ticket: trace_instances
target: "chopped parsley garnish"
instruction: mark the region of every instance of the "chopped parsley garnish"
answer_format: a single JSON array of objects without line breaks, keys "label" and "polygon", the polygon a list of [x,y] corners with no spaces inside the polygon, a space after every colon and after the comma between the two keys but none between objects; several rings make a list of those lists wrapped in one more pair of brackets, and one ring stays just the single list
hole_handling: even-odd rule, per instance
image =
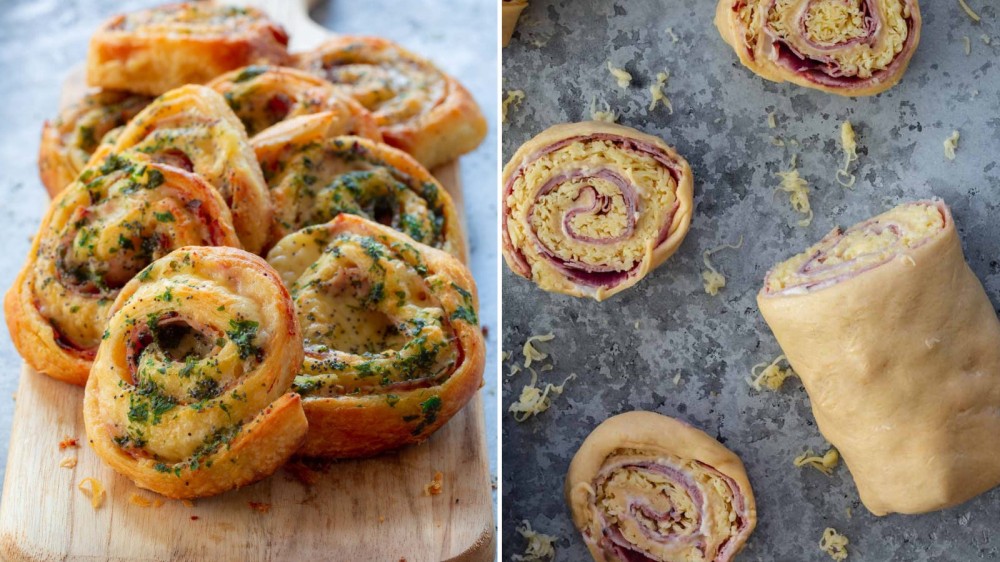
[{"label": "chopped parsley garnish", "polygon": [[259,325],[257,321],[231,319],[229,323],[231,329],[226,332],[227,336],[238,346],[240,358],[244,360],[252,356],[256,356],[259,360],[264,350],[254,345],[254,340],[258,331]]}]

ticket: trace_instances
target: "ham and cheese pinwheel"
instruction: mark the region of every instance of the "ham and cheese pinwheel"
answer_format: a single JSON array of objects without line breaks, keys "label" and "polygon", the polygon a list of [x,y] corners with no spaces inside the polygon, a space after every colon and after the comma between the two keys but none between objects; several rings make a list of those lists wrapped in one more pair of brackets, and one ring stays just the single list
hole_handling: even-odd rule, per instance
[{"label": "ham and cheese pinwheel", "polygon": [[921,201],[902,205],[845,230],[836,229],[811,248],[772,268],[757,299],[760,310],[808,393],[820,432],[835,446],[851,471],[863,503],[875,514],[925,512],[958,504],[1000,483],[1000,457],[988,446],[1000,431],[1000,323],[982,286],[966,263],[952,215],[941,201]]},{"label": "ham and cheese pinwheel", "polygon": [[799,85],[845,96],[873,95],[891,88],[901,79],[919,42],[921,18],[917,0],[721,0],[717,9],[716,24],[722,36],[735,50],[743,64],[762,77],[777,82],[789,81]]},{"label": "ham and cheese pinwheel", "polygon": [[572,460],[565,484],[565,492],[574,522],[596,562],[729,562],[741,550],[755,527],[757,518],[754,496],[742,462],[736,455],[704,432],[677,420],[651,412],[633,411],[612,417],[600,424],[586,439]]},{"label": "ham and cheese pinwheel", "polygon": [[597,121],[553,126],[521,146],[504,168],[502,212],[503,254],[512,271],[533,281],[544,290],[602,300],[635,284],[677,250],[688,230],[692,214],[693,180],[689,164],[662,140],[627,127]]}]

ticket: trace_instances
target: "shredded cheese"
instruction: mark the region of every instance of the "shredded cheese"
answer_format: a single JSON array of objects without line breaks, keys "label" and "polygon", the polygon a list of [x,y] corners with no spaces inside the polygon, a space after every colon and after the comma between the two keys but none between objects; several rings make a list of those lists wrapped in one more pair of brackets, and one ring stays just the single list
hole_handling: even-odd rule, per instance
[{"label": "shredded cheese", "polygon": [[971,39],[967,36],[963,36],[964,50],[966,56],[969,56],[971,53]]},{"label": "shredded cheese", "polygon": [[772,145],[779,147],[783,147],[785,146],[785,142],[779,137],[772,137],[771,142]]},{"label": "shredded cheese", "polygon": [[732,249],[737,250],[741,248],[743,244],[743,236],[741,235],[737,244],[726,244],[707,250],[703,254],[703,260],[707,270],[702,272],[702,276],[704,283],[704,289],[707,294],[714,296],[718,294],[719,290],[726,286],[726,279],[724,275],[716,269],[710,261],[710,256],[724,249]]},{"label": "shredded cheese", "polygon": [[793,156],[789,170],[776,173],[775,176],[781,179],[781,183],[779,189],[789,194],[790,202],[795,211],[808,215],[797,222],[798,226],[804,227],[810,224],[814,215],[809,202],[809,193],[808,182],[800,176],[796,166],[797,164],[797,155]]},{"label": "shredded cheese", "polygon": [[631,74],[625,70],[621,68],[614,67],[610,61],[608,61],[607,65],[610,72],[617,82],[618,86],[623,89],[626,89],[630,86],[632,78]]},{"label": "shredded cheese", "polygon": [[669,71],[661,72],[656,75],[656,82],[650,86],[650,90],[652,98],[649,108],[649,112],[655,109],[658,103],[662,103],[668,110],[669,114],[673,114],[673,108],[670,99],[664,94],[663,90],[670,76]]},{"label": "shredded cheese", "polygon": [[433,479],[430,483],[424,486],[424,495],[429,496],[438,495],[442,493],[443,487],[443,473],[437,470],[434,474]]},{"label": "shredded cheese", "polygon": [[548,342],[554,339],[554,334],[550,333],[545,335],[530,336],[526,341],[522,348],[523,353],[525,357],[524,367],[529,368],[533,362],[539,362],[548,358],[548,354],[538,350],[533,346],[534,342]]},{"label": "shredded cheese", "polygon": [[[785,369],[779,368],[779,363],[786,360],[785,355],[779,355],[770,363],[761,363],[753,366],[751,370],[751,377],[747,379],[749,383],[755,390],[760,391],[765,388],[775,391],[779,390],[788,377],[797,375],[790,366]],[[760,373],[757,369],[761,369]]]},{"label": "shredded cheese", "polygon": [[136,493],[132,493],[129,499],[130,503],[143,508],[150,508],[148,507],[158,508],[162,506],[164,502],[159,498],[150,499]]},{"label": "shredded cheese", "polygon": [[521,525],[517,527],[517,531],[527,540],[527,546],[523,555],[516,554],[512,556],[512,560],[520,562],[540,562],[554,559],[555,555],[554,543],[557,541],[557,537],[547,535],[534,531],[528,521],[524,520]]},{"label": "shredded cheese", "polygon": [[841,144],[844,155],[844,163],[842,168],[837,171],[836,176],[838,183],[846,188],[850,188],[854,186],[856,179],[854,175],[850,171],[850,165],[859,158],[856,151],[857,145],[855,132],[850,121],[843,121],[841,128]]},{"label": "shredded cheese", "polygon": [[673,379],[674,386],[678,386],[681,381],[681,372],[678,372]]},{"label": "shredded cheese", "polygon": [[97,480],[91,477],[86,477],[78,484],[78,489],[82,491],[90,500],[92,506],[95,510],[100,508],[105,498],[105,490],[103,485]]},{"label": "shredded cheese", "polygon": [[990,45],[992,40],[990,36],[986,34],[982,34],[980,37],[981,41],[986,45]]},{"label": "shredded cheese", "polygon": [[506,351],[501,352],[502,362],[506,362],[510,357],[510,353]]},{"label": "shredded cheese", "polygon": [[809,466],[819,471],[828,476],[832,474],[833,469],[837,466],[840,457],[836,449],[831,447],[826,453],[821,456],[817,455],[810,449],[795,458],[793,461],[795,467]]},{"label": "shredded cheese", "polygon": [[972,20],[977,23],[981,21],[981,17],[969,6],[965,0],[958,0],[959,5]]},{"label": "shredded cheese", "polygon": [[767,123],[769,128],[773,129],[777,127],[776,117],[775,112],[770,112],[768,115],[767,119]]},{"label": "shredded cheese", "polygon": [[850,543],[847,537],[839,533],[834,528],[826,528],[819,543],[820,550],[826,553],[834,560],[839,562],[847,559],[848,555],[847,546]]},{"label": "shredded cheese", "polygon": [[679,40],[679,38],[675,33],[671,27],[667,27],[665,31],[670,38],[673,43],[677,43]]},{"label": "shredded cheese", "polygon": [[525,99],[525,93],[521,90],[513,90],[508,92],[502,103],[502,122],[507,123],[508,109],[512,108],[516,109],[520,107],[521,102]]},{"label": "shredded cheese", "polygon": [[65,457],[60,461],[59,466],[63,468],[72,469],[76,467],[78,461],[77,457]]},{"label": "shredded cheese", "polygon": [[530,383],[522,388],[518,401],[512,404],[507,410],[514,415],[515,421],[522,422],[547,410],[551,405],[550,395],[560,395],[563,391],[566,383],[576,378],[576,374],[570,374],[559,386],[547,382],[543,388],[537,387],[538,375],[534,369],[528,368],[532,376]]},{"label": "shredded cheese", "polygon": [[604,106],[603,110],[598,108],[598,104],[596,98],[592,98],[590,110],[591,114],[591,119],[595,121],[600,121],[610,123],[616,123],[618,116],[618,114],[612,110],[610,106],[607,102],[602,100],[600,103]]},{"label": "shredded cheese", "polygon": [[946,138],[943,144],[945,157],[950,160],[954,160],[956,157],[956,150],[958,147],[958,142],[961,134],[956,130],[947,138]]}]

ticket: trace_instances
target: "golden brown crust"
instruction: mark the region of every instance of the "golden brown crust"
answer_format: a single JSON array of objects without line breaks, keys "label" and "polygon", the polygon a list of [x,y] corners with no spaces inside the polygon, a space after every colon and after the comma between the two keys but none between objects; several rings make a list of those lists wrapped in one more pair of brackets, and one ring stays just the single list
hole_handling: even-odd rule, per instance
[{"label": "golden brown crust", "polygon": [[438,69],[429,61],[390,41],[376,37],[340,36],[329,40],[312,51],[296,55],[295,66],[320,76],[339,86],[373,113],[381,129],[385,142],[410,154],[419,162],[429,169],[448,162],[476,148],[486,135],[486,121],[471,95],[457,80]]},{"label": "golden brown crust", "polygon": [[253,64],[282,64],[290,58],[287,52],[288,36],[282,28],[255,8],[217,5],[211,2],[171,4],[112,17],[101,26],[91,39],[87,63],[87,81],[92,86],[156,95],[187,84],[202,84],[230,70]]},{"label": "golden brown crust", "polygon": [[338,94],[333,84],[314,75],[294,68],[270,66],[249,66],[218,77],[207,85],[221,94],[243,124],[249,136],[253,137],[271,126],[296,117],[324,112],[337,116],[340,128],[337,135],[355,135],[382,141],[381,134],[373,116],[355,100]]},{"label": "golden brown crust", "polygon": [[275,271],[262,258],[234,248],[184,247],[156,261],[126,285],[111,308],[107,335],[101,343],[85,393],[84,422],[92,447],[105,462],[139,486],[173,498],[207,497],[251,483],[273,473],[297,450],[308,428],[299,396],[288,390],[303,356],[300,331],[291,298]]},{"label": "golden brown crust", "polygon": [[39,152],[39,175],[49,194],[53,197],[77,177],[108,133],[123,125],[151,101],[150,97],[118,91],[103,90],[89,93],[61,112],[55,120],[44,122]]},{"label": "golden brown crust", "polygon": [[340,213],[351,213],[386,224],[405,233],[417,241],[444,250],[461,259],[465,256],[464,236],[451,197],[430,173],[406,153],[385,144],[359,137],[328,135],[337,130],[339,120],[327,114],[315,114],[280,123],[254,138],[252,144],[270,189],[274,212],[271,243],[303,227],[327,222]]},{"label": "golden brown crust", "polygon": [[261,226],[270,223],[272,210],[266,185],[242,124],[219,93],[205,86],[187,85],[168,92],[155,100],[128,123],[113,144],[103,145],[95,154],[92,161],[105,158],[108,154],[129,154],[156,162],[165,163],[197,173],[220,192],[232,212],[234,226],[244,249],[254,253],[262,252],[267,238],[267,230]]},{"label": "golden brown crust", "polygon": [[25,361],[36,370],[69,383],[84,385],[106,322],[107,311],[120,288],[150,261],[186,244],[239,246],[228,209],[219,194],[198,176],[173,168],[122,155],[89,168],[53,200],[37,232],[27,261],[5,298],[5,313],[12,340]]},{"label": "golden brown crust", "polygon": [[303,395],[303,403],[309,422],[309,433],[299,454],[338,458],[367,456],[426,439],[465,405],[481,385],[485,362],[485,348],[477,317],[478,303],[475,284],[468,269],[449,254],[424,246],[391,229],[352,215],[342,214],[328,223],[307,228],[283,238],[267,256],[292,292],[305,339],[306,359],[292,389]]}]

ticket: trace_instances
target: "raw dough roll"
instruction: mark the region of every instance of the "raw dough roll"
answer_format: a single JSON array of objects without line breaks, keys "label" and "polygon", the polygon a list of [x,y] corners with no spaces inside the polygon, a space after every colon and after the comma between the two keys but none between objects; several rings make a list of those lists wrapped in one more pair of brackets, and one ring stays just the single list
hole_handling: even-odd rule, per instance
[{"label": "raw dough roll", "polygon": [[941,201],[907,203],[843,231],[837,228],[812,248],[772,268],[757,299],[760,310],[808,392],[820,431],[845,460],[857,485],[862,503],[875,514],[925,512],[958,504],[1000,483],[1000,457],[987,445],[1000,431],[1000,324],[980,283],[966,264],[951,213]]},{"label": "raw dough roll", "polygon": [[521,146],[503,170],[503,253],[509,267],[517,274],[534,281],[541,289],[576,296],[586,296],[601,301],[635,284],[677,250],[689,228],[692,213],[693,181],[689,164],[662,140],[624,126],[599,122],[555,125]]},{"label": "raw dough roll", "polygon": [[477,147],[485,137],[487,130],[486,121],[472,96],[458,81],[441,71],[429,61],[388,40],[375,37],[341,36],[327,41],[313,51],[297,54],[297,66],[333,82],[373,113],[387,143],[408,153],[429,169],[451,161]]},{"label": "raw dough roll", "polygon": [[502,0],[502,46],[506,47],[510,41],[518,20],[521,13],[528,4],[527,0]]},{"label": "raw dough roll", "polygon": [[270,475],[296,451],[308,428],[299,396],[288,391],[303,356],[299,326],[289,294],[272,268],[261,258],[234,248],[184,247],[156,261],[126,285],[111,308],[107,331],[101,344],[85,391],[84,418],[87,435],[96,453],[116,471],[130,478],[139,486],[173,498],[204,497],[237,488]]},{"label": "raw dough roll", "polygon": [[707,434],[683,422],[651,412],[635,411],[608,418],[588,436],[572,460],[566,480],[565,493],[574,521],[595,561],[600,562],[728,562],[741,550],[756,524],[757,517],[754,496],[742,462],[736,455]]},{"label": "raw dough roll", "polygon": [[330,112],[337,116],[342,126],[339,134],[363,136],[381,141],[382,137],[374,118],[365,108],[351,98],[337,94],[333,85],[325,80],[303,71],[287,67],[249,66],[218,77],[207,85],[220,93],[243,124],[247,133],[251,137],[278,123],[295,117],[323,112]]},{"label": "raw dough roll", "polygon": [[207,2],[171,4],[115,16],[106,21],[91,38],[87,62],[87,81],[92,86],[156,95],[187,84],[202,84],[229,70],[257,63],[281,64],[289,59],[287,51],[288,37],[284,29],[255,8],[228,6]]},{"label": "raw dough roll", "polygon": [[272,213],[267,187],[243,126],[220,94],[205,86],[189,85],[171,91],[159,97],[131,120],[112,145],[104,145],[95,153],[92,162],[103,159],[109,154],[129,154],[197,173],[220,192],[232,212],[233,223],[244,249],[256,253],[261,252],[267,239],[267,229]]},{"label": "raw dough roll", "polygon": [[424,440],[462,408],[482,385],[485,346],[478,322],[476,286],[468,270],[452,256],[416,242],[395,231],[353,215],[342,214],[329,223],[303,229],[280,240],[267,257],[291,291],[302,328],[306,355],[292,389],[302,395],[310,431],[300,453],[308,456],[361,457]]},{"label": "raw dough roll", "polygon": [[43,127],[38,159],[40,178],[52,198],[74,180],[83,169],[95,151],[109,132],[123,125],[151,101],[150,97],[119,91],[104,90],[90,93],[61,112],[54,121],[46,121]]},{"label": "raw dough roll", "polygon": [[120,289],[150,262],[184,245],[214,245],[239,246],[228,209],[219,194],[198,176],[167,166],[126,157],[113,156],[98,166],[88,168],[53,200],[40,226],[27,261],[5,299],[5,313],[12,340],[25,361],[35,369],[60,380],[83,386],[106,325],[109,310]]},{"label": "raw dough roll", "polygon": [[921,18],[917,0],[720,0],[715,21],[723,39],[733,47],[743,64],[762,77],[777,82],[789,81],[799,85],[845,96],[873,95],[891,88],[901,79],[919,42]]},{"label": "raw dough roll", "polygon": [[255,137],[252,143],[269,187],[274,207],[274,222],[272,228],[272,243],[303,227],[327,222],[341,213],[358,215],[389,226],[406,234],[418,242],[442,249],[465,261],[464,237],[451,197],[429,172],[405,153],[388,145],[360,137],[342,136],[330,125],[328,114],[316,114],[284,122]]}]

